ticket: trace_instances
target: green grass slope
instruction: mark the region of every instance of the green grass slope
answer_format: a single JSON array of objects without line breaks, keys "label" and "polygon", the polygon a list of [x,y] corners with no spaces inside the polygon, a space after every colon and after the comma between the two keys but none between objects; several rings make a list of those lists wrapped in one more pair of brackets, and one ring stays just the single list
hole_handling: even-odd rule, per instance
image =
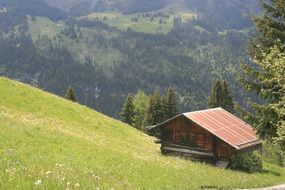
[{"label": "green grass slope", "polygon": [[0,183],[0,189],[196,189],[208,186],[228,189],[239,187],[250,187],[265,186],[285,182],[285,169],[278,166],[264,163],[265,170],[261,173],[250,174],[218,169],[214,167],[177,158],[161,156],[159,146],[154,144],[152,138],[138,131],[123,123],[105,116],[88,108],[23,84],[0,77]]}]

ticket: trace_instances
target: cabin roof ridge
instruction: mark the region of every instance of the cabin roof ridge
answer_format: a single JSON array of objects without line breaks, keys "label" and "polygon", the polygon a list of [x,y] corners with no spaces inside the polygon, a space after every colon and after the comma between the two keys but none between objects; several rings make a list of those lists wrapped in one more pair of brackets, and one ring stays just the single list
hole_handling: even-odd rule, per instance
[{"label": "cabin roof ridge", "polygon": [[188,112],[181,113],[184,115],[192,113],[205,112],[206,111],[217,110],[221,109],[224,110],[224,109],[220,107],[215,107],[217,108],[211,108],[200,110]]}]

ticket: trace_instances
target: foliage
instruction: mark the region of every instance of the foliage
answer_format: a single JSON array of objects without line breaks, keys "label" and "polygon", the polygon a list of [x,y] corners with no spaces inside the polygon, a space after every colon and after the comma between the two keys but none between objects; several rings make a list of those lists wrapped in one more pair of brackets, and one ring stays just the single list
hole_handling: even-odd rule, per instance
[{"label": "foliage", "polygon": [[223,99],[223,103],[222,107],[226,110],[232,113],[235,113],[235,107],[233,98],[232,93],[227,82],[225,81],[223,81],[222,84],[222,89],[223,87],[222,93]]},{"label": "foliage", "polygon": [[[61,21],[54,19],[62,12],[52,15],[46,15],[38,13],[27,17],[22,15],[18,17],[13,14],[8,6],[4,23],[8,23],[10,27],[2,27],[0,34],[0,75],[23,81],[61,96],[65,95],[66,86],[70,84],[77,90],[76,95],[77,101],[112,116],[119,118],[121,107],[127,94],[142,90],[146,92],[163,91],[170,86],[176,89],[180,111],[192,111],[205,108],[207,104],[206,99],[210,92],[212,81],[218,78],[227,80],[235,93],[235,97],[238,102],[242,103],[245,98],[245,94],[240,88],[235,76],[240,71],[235,61],[245,57],[243,47],[247,39],[247,31],[230,30],[220,32],[214,31],[215,26],[203,22],[203,17],[188,23],[184,21],[171,31],[172,25],[166,34],[156,33],[152,34],[135,32],[130,30],[122,31],[108,25],[111,19],[108,15],[108,21],[78,19],[71,16],[67,19],[63,16]],[[153,12],[151,16],[157,15],[155,26],[157,27],[160,17],[171,21],[171,14],[169,20],[166,16]],[[23,11],[28,4],[17,9],[19,13],[32,13]],[[40,8],[50,9],[47,5]],[[149,19],[145,12],[144,19]],[[164,33],[164,23],[161,29]],[[126,18],[131,15],[122,15]],[[68,1],[72,4],[76,1]],[[67,2],[66,7],[70,7]]]},{"label": "foliage", "polygon": [[279,123],[279,126],[277,130],[277,136],[274,140],[274,141],[277,145],[278,150],[280,155],[281,163],[282,161],[283,166],[285,166],[285,124],[284,119],[283,121]]},{"label": "foliage", "polygon": [[[159,33],[167,34],[168,33],[173,29],[174,25],[174,18],[175,14],[167,15],[161,12],[153,13],[137,14],[139,13],[125,15],[125,14],[114,12],[107,12],[101,13],[95,12],[97,13],[93,13],[81,18],[81,20],[98,21],[100,21],[106,24],[111,27],[115,27],[119,30],[124,31],[131,30],[137,32],[154,34]],[[195,16],[194,12],[193,14],[189,13],[189,15]],[[162,25],[159,21],[163,21]],[[107,17],[108,19],[106,20],[103,19]]]},{"label": "foliage", "polygon": [[146,115],[147,108],[149,107],[149,97],[142,91],[140,90],[136,93],[138,94],[135,94],[133,102],[134,108],[134,126],[137,128],[142,129],[140,130],[145,131],[144,124],[144,119]]},{"label": "foliage", "polygon": [[276,164],[281,166],[282,164],[282,156],[280,155],[280,151],[274,142],[266,140],[262,142],[262,155],[263,161],[265,161],[269,163]]},{"label": "foliage", "polygon": [[168,119],[177,115],[178,113],[178,99],[176,93],[174,89],[170,87],[164,95],[157,91],[154,94],[147,96],[143,91],[139,90],[134,96],[131,100],[132,95],[128,95],[123,106],[122,111],[125,115],[122,121],[126,122],[125,116],[129,118],[131,114],[131,118],[129,124],[133,125],[137,128],[145,132],[146,132],[145,126],[154,125],[162,122]]},{"label": "foliage", "polygon": [[165,0],[155,0],[157,1],[149,0],[143,0],[145,1],[137,0],[131,0],[130,6],[126,8],[128,9],[123,12],[126,14],[130,14],[140,12],[145,12],[154,11],[163,8],[165,4]]},{"label": "foliage", "polygon": [[79,104],[75,104],[62,98],[39,90],[27,85],[0,77],[0,159],[0,189],[81,189],[151,189],[199,189],[203,186],[213,186],[219,189],[230,189],[260,187],[278,184],[284,182],[285,169],[273,164],[265,163],[264,168],[267,172],[252,175],[245,173],[226,170],[221,170],[209,165],[171,157],[161,156],[158,145],[153,143],[153,138],[125,124]]},{"label": "foliage", "polygon": [[[262,100],[261,104],[253,101],[249,101],[249,106],[251,107],[252,113],[248,114],[248,117],[256,127],[261,137],[271,139],[277,135],[277,130],[280,117],[277,110],[272,107],[271,104],[275,104],[281,101],[281,100],[284,95],[280,89],[280,82],[277,78],[276,74],[276,70],[283,70],[284,64],[276,64],[274,58],[271,53],[274,46],[278,46],[280,53],[284,52],[284,48],[279,45],[285,43],[285,34],[284,30],[285,26],[285,18],[284,14],[285,1],[281,0],[273,0],[269,1],[262,1],[262,5],[264,9],[264,14],[261,16],[256,16],[254,19],[256,27],[260,32],[260,35],[251,41],[249,52],[253,65],[249,65],[243,64],[243,68],[244,74],[240,80],[247,91],[256,93]],[[279,54],[275,52],[272,54],[279,56]]]},{"label": "foliage", "polygon": [[179,111],[179,107],[178,98],[176,93],[174,89],[170,87],[167,91],[162,100],[164,108],[165,118],[165,120],[169,119],[177,115],[178,115]]},{"label": "foliage", "polygon": [[67,99],[74,102],[76,101],[74,89],[70,86],[69,86],[66,93],[66,99]]},{"label": "foliage", "polygon": [[257,52],[253,52],[258,58],[258,52],[264,48],[268,50],[267,48],[276,44],[277,40],[280,40],[283,44],[285,41],[285,29],[284,31],[285,25],[285,15],[283,14],[285,10],[285,2],[282,0],[269,0],[271,1],[262,0],[262,7],[264,10],[264,14],[261,16],[255,16],[254,19],[255,24],[261,35],[257,37],[253,42],[254,48],[255,46]]},{"label": "foliage", "polygon": [[146,123],[149,125],[153,125],[163,122],[165,118],[164,108],[162,98],[160,92],[155,92],[154,94],[150,96],[149,107],[147,108],[146,117]]},{"label": "foliage", "polygon": [[[282,108],[284,104],[283,99],[285,91],[283,85],[284,87],[284,76],[285,72],[284,65],[284,59],[283,47],[277,45],[269,49],[268,52],[263,51],[262,56],[256,59],[254,59],[254,63],[259,66],[262,71],[255,75],[261,86],[259,91],[259,95],[265,99],[266,103],[262,105],[252,102],[250,102],[251,107],[256,111],[259,117],[256,120],[256,126],[260,135],[263,137],[267,137],[271,139],[277,135],[277,129],[280,123],[284,118],[284,114],[282,114]],[[248,69],[247,72],[251,72]],[[246,81],[244,84],[246,85]]]},{"label": "foliage", "polygon": [[203,20],[204,24],[209,24],[214,25],[216,30],[224,30],[232,28],[242,29],[243,28],[252,26],[251,15],[253,12],[257,12],[259,11],[257,7],[259,0],[253,0],[249,1],[233,0],[230,1],[226,0],[220,0],[215,3],[214,1],[208,0],[199,1],[195,0],[186,0],[186,6],[190,9],[195,8],[200,14],[204,18]]},{"label": "foliage", "polygon": [[230,112],[233,113],[235,112],[234,107],[234,103],[232,93],[229,88],[228,83],[225,81],[218,80],[214,83],[210,97],[208,99],[208,107],[211,108],[221,107]]},{"label": "foliage", "polygon": [[280,154],[282,158],[283,165],[285,165],[285,64],[284,66],[285,60],[285,52],[282,52],[282,51],[284,47],[281,48],[277,46],[274,46],[274,47],[269,50],[271,50],[269,54],[263,59],[263,65],[265,65],[267,69],[270,73],[271,75],[264,83],[270,84],[270,83],[275,85],[275,89],[278,89],[273,92],[272,91],[268,91],[267,93],[271,93],[280,97],[278,102],[274,103],[271,103],[270,106],[274,111],[277,115],[277,123],[275,123],[276,132],[276,136],[273,140],[277,145]]},{"label": "foliage", "polygon": [[223,98],[223,91],[222,84],[220,80],[217,80],[213,86],[211,94],[209,98],[208,99],[208,105],[210,108],[214,108],[222,106]]},{"label": "foliage", "polygon": [[248,153],[239,153],[234,156],[231,158],[230,163],[230,168],[237,170],[240,170],[252,173],[254,172],[261,171],[262,169],[262,158],[260,154],[256,151]]},{"label": "foliage", "polygon": [[133,125],[134,121],[135,113],[135,108],[133,104],[133,96],[129,94],[126,99],[121,112],[120,114],[122,121],[130,125]]}]

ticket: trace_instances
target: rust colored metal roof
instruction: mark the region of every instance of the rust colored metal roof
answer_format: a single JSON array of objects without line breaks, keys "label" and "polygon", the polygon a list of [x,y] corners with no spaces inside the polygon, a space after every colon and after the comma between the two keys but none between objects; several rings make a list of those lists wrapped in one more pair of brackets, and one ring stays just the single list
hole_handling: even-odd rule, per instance
[{"label": "rust colored metal roof", "polygon": [[183,115],[187,118],[194,122],[208,131],[219,138],[232,146],[237,149],[241,149],[261,143],[254,130],[253,127],[242,120],[221,108],[215,108],[199,111],[184,113]]}]

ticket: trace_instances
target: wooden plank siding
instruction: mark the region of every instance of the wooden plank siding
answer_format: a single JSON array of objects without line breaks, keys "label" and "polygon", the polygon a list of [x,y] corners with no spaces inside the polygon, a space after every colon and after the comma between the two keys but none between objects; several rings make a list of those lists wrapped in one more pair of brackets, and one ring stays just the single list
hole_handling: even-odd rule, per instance
[{"label": "wooden plank siding", "polygon": [[160,128],[161,130],[161,141],[164,147],[167,144],[174,144],[186,146],[200,149],[213,154],[213,161],[217,158],[230,158],[236,151],[228,144],[224,142],[203,128],[197,124],[182,116],[174,119],[164,124],[164,126]]}]

